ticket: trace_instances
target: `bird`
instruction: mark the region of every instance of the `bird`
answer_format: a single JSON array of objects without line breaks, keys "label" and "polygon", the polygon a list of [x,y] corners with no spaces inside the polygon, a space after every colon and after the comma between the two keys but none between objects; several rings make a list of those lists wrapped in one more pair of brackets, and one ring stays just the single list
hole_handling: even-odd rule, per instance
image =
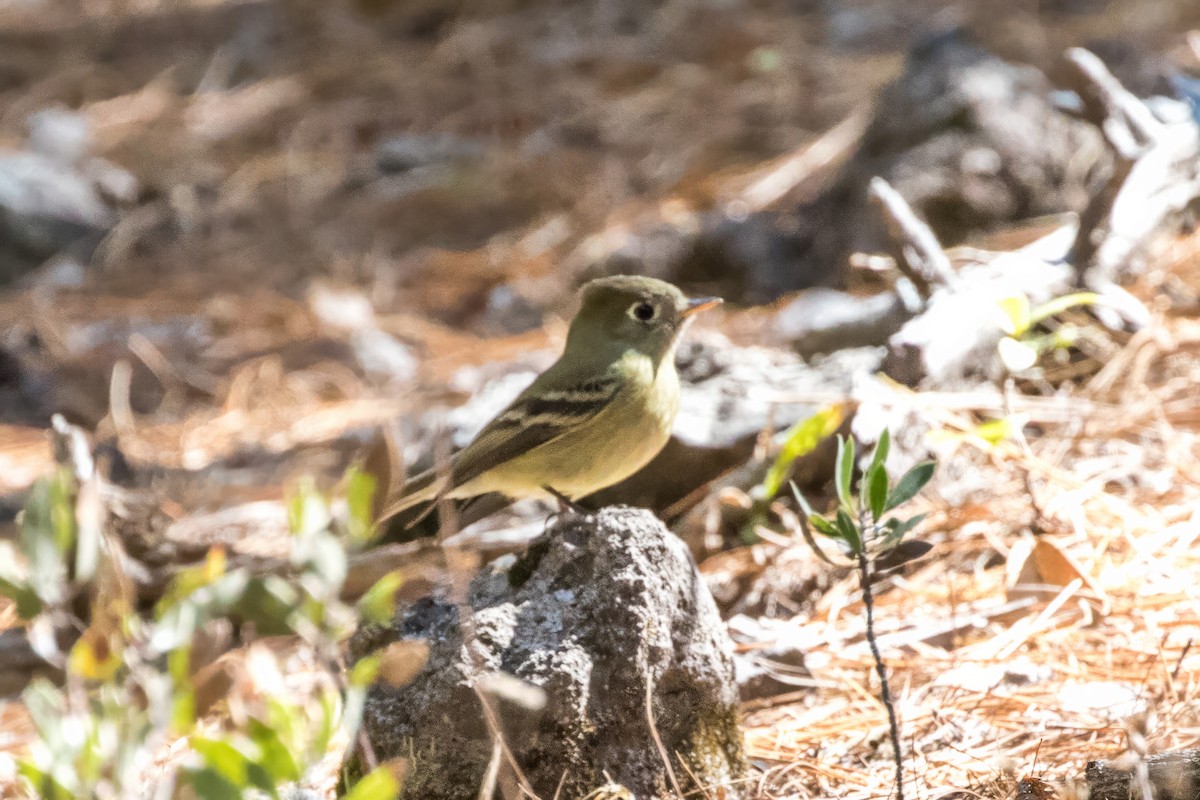
[{"label": "bird", "polygon": [[695,315],[723,303],[718,297],[689,298],[673,284],[649,277],[620,275],[595,279],[581,287],[579,309],[569,327],[562,355],[445,464],[415,475],[390,491],[376,520],[380,524],[404,512],[423,511],[407,527],[413,526],[442,500],[472,501],[499,493],[509,502],[533,497],[558,500],[561,509],[577,509],[573,501],[626,479],[651,461],[667,443],[678,410],[680,387],[674,356],[682,334]]}]

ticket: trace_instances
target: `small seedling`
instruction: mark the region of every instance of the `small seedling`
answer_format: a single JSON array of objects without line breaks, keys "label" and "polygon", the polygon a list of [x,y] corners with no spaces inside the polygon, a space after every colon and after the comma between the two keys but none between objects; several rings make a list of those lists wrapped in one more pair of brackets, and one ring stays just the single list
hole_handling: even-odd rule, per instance
[{"label": "small seedling", "polygon": [[1005,366],[1010,372],[1019,373],[1032,368],[1045,353],[1066,349],[1074,345],[1080,333],[1076,326],[1066,325],[1052,332],[1039,335],[1034,330],[1035,326],[1072,308],[1096,305],[1103,301],[1099,295],[1089,292],[1077,292],[1056,298],[1037,307],[1031,307],[1028,297],[1022,294],[1004,298],[998,302],[1004,315],[1003,336],[996,347]]},{"label": "small seedling", "polygon": [[894,514],[895,510],[912,499],[931,479],[936,465],[932,462],[921,462],[893,483],[885,467],[890,445],[890,433],[886,428],[882,433],[855,494],[852,487],[855,468],[855,448],[853,440],[839,437],[835,479],[838,506],[830,516],[818,515],[793,483],[792,490],[800,509],[801,532],[819,557],[831,564],[835,563],[818,545],[812,534],[812,529],[835,542],[858,570],[866,614],[866,633],[881,685],[881,698],[887,710],[896,769],[897,800],[903,800],[902,756],[899,727],[883,660],[876,639],[874,623],[873,577],[926,554],[933,548],[929,543],[906,538],[926,516],[921,514],[906,518]]}]

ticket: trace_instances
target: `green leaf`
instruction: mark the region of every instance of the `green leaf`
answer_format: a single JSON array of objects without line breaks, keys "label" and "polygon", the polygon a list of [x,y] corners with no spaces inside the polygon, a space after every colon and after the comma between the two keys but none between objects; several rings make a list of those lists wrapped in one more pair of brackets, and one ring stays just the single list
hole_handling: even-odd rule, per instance
[{"label": "green leaf", "polygon": [[857,555],[862,549],[862,542],[860,532],[849,515],[844,508],[838,508],[836,518],[839,537],[845,542],[851,553]]},{"label": "green leaf", "polygon": [[833,524],[815,512],[793,481],[791,488],[802,514],[815,529],[822,534],[836,538],[840,536]]},{"label": "green leaf", "polygon": [[73,513],[67,480],[60,469],[55,477],[38,481],[31,491],[29,500],[21,516],[19,543],[20,549],[25,558],[27,575],[25,582],[43,605],[54,605],[64,600],[67,592],[67,574],[65,556],[69,549],[73,538]]},{"label": "green leaf", "polygon": [[74,800],[77,794],[69,790],[50,773],[39,768],[29,760],[21,760],[18,765],[18,773],[28,781],[34,792],[34,796],[43,800]]},{"label": "green leaf", "polygon": [[935,462],[927,461],[915,466],[902,477],[887,498],[884,511],[888,511],[912,499],[929,481],[932,477],[936,466]]},{"label": "green leaf", "polygon": [[192,737],[189,742],[193,750],[200,755],[206,765],[238,789],[244,789],[250,786],[250,760],[232,745],[225,741],[200,737]]},{"label": "green leaf", "polygon": [[986,421],[976,426],[972,432],[976,436],[992,445],[996,445],[1013,437],[1015,430],[1014,422],[1012,417],[1005,417]]},{"label": "green leaf", "polygon": [[192,747],[204,760],[205,764],[234,786],[243,791],[250,788],[257,788],[274,797],[277,796],[276,785],[262,765],[256,763],[227,741],[193,736],[188,742]]},{"label": "green leaf", "polygon": [[834,433],[843,422],[845,415],[844,407],[840,405],[832,405],[822,409],[811,416],[794,424],[784,435],[784,442],[778,455],[763,480],[764,496],[767,502],[776,497],[796,460],[811,452],[825,439]]},{"label": "green leaf", "polygon": [[192,769],[187,771],[186,782],[192,789],[196,797],[206,800],[242,800],[245,796],[243,788],[232,783],[219,772],[211,767],[205,767],[201,769]]},{"label": "green leaf", "polygon": [[18,557],[16,549],[10,541],[0,541],[0,594],[9,598],[15,602],[18,614],[24,620],[30,620],[42,610],[43,605],[37,594],[27,582],[26,578],[17,567]]},{"label": "green leaf", "polygon": [[351,686],[358,687],[367,687],[375,680],[380,668],[380,662],[378,658],[374,656],[370,656],[360,659],[351,669],[349,675],[349,682]]},{"label": "green leaf", "polygon": [[885,427],[881,432],[877,443],[873,452],[871,463],[868,470],[878,467],[884,467],[890,450],[890,430]]},{"label": "green leaf", "polygon": [[356,783],[350,791],[343,796],[342,800],[395,800],[399,793],[401,786],[394,773],[384,765],[373,770]]},{"label": "green leaf", "polygon": [[1003,331],[1013,337],[1020,337],[1029,330],[1031,323],[1030,305],[1027,297],[1022,294],[1001,299],[998,304],[1005,317],[1005,323],[1002,327]]},{"label": "green leaf", "polygon": [[321,693],[319,700],[321,712],[317,727],[312,740],[312,752],[319,754],[324,754],[337,728],[338,714],[341,699],[339,693],[335,690],[330,688]]},{"label": "green leaf", "polygon": [[884,538],[885,543],[893,543],[898,542],[906,534],[913,529],[922,521],[927,517],[927,513],[922,513],[903,521],[895,518],[889,519],[885,525],[888,531]]},{"label": "green leaf", "polygon": [[1076,292],[1053,299],[1035,308],[1029,315],[1029,322],[1030,326],[1075,307],[1093,305],[1103,302],[1103,298],[1098,294],[1091,292]]},{"label": "green leaf", "polygon": [[346,499],[348,515],[347,523],[349,538],[355,544],[362,545],[374,540],[376,533],[376,529],[373,512],[373,501],[377,488],[377,479],[371,474],[353,466],[348,470],[346,482]]},{"label": "green leaf", "polygon": [[889,491],[888,476],[883,464],[875,464],[869,470],[865,481],[866,487],[866,504],[870,511],[874,520],[878,520],[885,511],[885,505]]},{"label": "green leaf", "polygon": [[847,509],[853,508],[851,489],[855,458],[855,445],[852,437],[843,438],[839,435],[838,440],[837,469],[835,479],[836,491],[841,504]]},{"label": "green leaf", "polygon": [[360,616],[368,623],[383,624],[391,621],[395,612],[395,595],[404,582],[403,574],[398,570],[386,574],[372,585],[359,601],[357,605]]},{"label": "green leaf", "polygon": [[821,516],[817,515],[809,517],[809,521],[813,528],[824,535],[840,539],[841,535],[835,525]]},{"label": "green leaf", "polygon": [[274,729],[257,719],[251,718],[247,724],[247,732],[258,747],[260,752],[258,762],[271,778],[273,784],[299,780],[301,773],[293,757]]},{"label": "green leaf", "polygon": [[328,528],[331,519],[327,500],[317,489],[313,478],[305,476],[296,487],[289,498],[287,505],[288,511],[289,529],[293,536],[304,538]]},{"label": "green leaf", "polygon": [[61,554],[67,554],[75,543],[75,496],[74,477],[66,467],[60,467],[49,485],[50,491],[50,511],[56,547]]}]

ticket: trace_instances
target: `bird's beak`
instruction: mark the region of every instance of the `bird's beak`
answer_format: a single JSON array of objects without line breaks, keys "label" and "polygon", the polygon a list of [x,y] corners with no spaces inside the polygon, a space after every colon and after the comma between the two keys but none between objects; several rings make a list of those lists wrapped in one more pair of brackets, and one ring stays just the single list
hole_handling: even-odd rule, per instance
[{"label": "bird's beak", "polygon": [[688,300],[687,304],[679,316],[685,319],[707,310],[717,307],[723,303],[723,299],[718,297],[702,297]]}]

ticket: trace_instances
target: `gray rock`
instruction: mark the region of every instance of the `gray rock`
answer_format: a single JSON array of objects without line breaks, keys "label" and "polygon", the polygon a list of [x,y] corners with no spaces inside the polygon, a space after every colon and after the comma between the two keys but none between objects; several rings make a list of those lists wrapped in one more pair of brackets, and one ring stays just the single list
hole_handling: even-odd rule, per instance
[{"label": "gray rock", "polygon": [[51,108],[30,115],[27,149],[0,149],[0,284],[22,277],[47,259],[63,252],[84,263],[118,217],[114,203],[134,202],[139,190],[137,180],[124,169],[103,159],[89,157],[91,139],[85,118],[68,110]]},{"label": "gray rock", "polygon": [[115,221],[115,213],[102,199],[91,181],[71,166],[39,153],[9,150],[0,152],[0,229],[24,249],[46,256],[51,255],[89,234],[103,234]]},{"label": "gray rock", "polygon": [[738,780],[745,773],[731,646],[714,603],[684,545],[647,511],[611,507],[591,516],[563,516],[506,572],[490,571],[475,578],[468,595],[475,633],[466,648],[457,605],[442,598],[427,598],[401,613],[388,628],[365,627],[350,642],[355,660],[400,639],[426,639],[430,658],[413,680],[399,689],[377,683],[368,694],[363,728],[379,761],[407,756],[406,797],[476,798],[494,748],[473,686],[496,673],[507,673],[541,689],[547,702],[539,709],[500,700],[496,705],[506,743],[538,796],[580,797],[612,780],[641,798],[664,796],[672,786],[646,712],[649,694],[656,731],[684,793],[719,785],[727,798],[741,797]]},{"label": "gray rock", "polygon": [[780,336],[792,342],[799,353],[805,356],[831,352],[851,347],[881,346],[887,343],[889,337],[897,331],[911,315],[907,310],[901,297],[896,292],[885,292],[865,297],[855,296],[845,292],[826,288],[816,288],[807,291],[785,305],[775,314],[775,330]]}]

